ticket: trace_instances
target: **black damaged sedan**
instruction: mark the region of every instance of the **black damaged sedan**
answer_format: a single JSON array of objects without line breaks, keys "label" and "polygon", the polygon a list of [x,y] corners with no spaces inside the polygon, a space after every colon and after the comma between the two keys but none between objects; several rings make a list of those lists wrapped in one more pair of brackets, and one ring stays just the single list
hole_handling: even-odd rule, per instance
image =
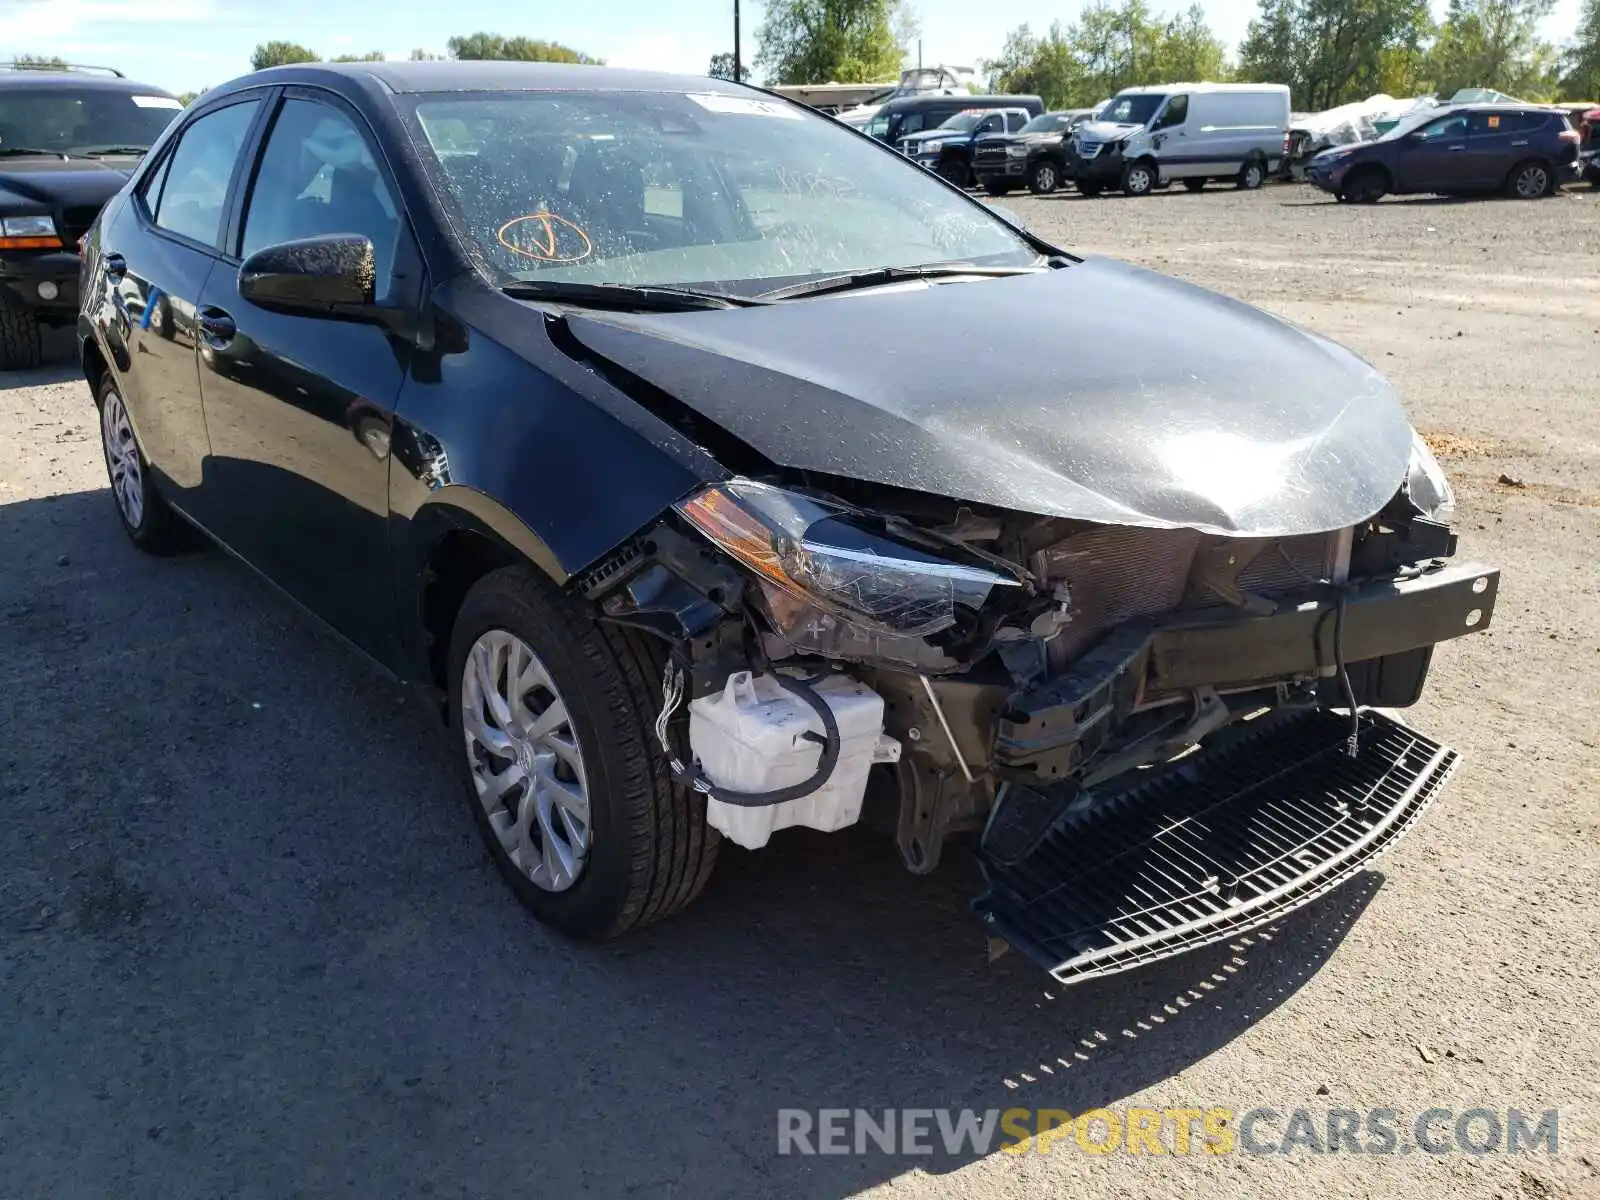
[{"label": "black damaged sedan", "polygon": [[[781,854],[784,827],[883,829],[907,870],[929,873],[950,845],[975,853],[987,883],[973,905],[981,924],[1067,981],[1118,971],[1255,927],[1349,879],[1416,822],[1454,766],[1455,754],[1391,715],[1419,697],[1436,643],[1489,625],[1499,572],[1454,561],[1451,488],[1381,377],[1341,348],[1239,303],[1133,267],[1065,254],[872,141],[802,107],[737,84],[597,68],[495,63],[362,64],[269,69],[207,93],[160,140],[88,238],[79,333],[119,519],[138,548],[164,555],[213,538],[393,671],[440,696],[471,814],[515,894],[552,927],[583,938],[617,935],[680,910],[705,887],[722,842]],[[1153,323],[1162,338],[1130,343],[1122,331]]]}]

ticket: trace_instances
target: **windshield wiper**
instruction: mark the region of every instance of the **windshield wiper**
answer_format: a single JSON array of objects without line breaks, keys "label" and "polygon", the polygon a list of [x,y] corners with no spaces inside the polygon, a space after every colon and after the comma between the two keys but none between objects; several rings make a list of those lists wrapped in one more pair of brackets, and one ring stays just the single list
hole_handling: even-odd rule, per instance
[{"label": "windshield wiper", "polygon": [[91,158],[97,158],[115,156],[142,156],[148,152],[148,146],[111,146],[82,152],[82,157]]},{"label": "windshield wiper", "polygon": [[762,304],[763,300],[661,285],[631,285],[552,281],[520,281],[503,286],[502,290],[515,298],[569,303],[587,307],[611,307],[637,310],[671,312],[739,308]]},{"label": "windshield wiper", "polygon": [[1015,275],[1038,273],[1045,268],[1040,266],[1012,267],[993,267],[957,264],[938,264],[923,266],[892,266],[830,276],[804,281],[759,294],[760,301],[776,301],[841,292],[910,280],[929,280],[968,277],[1006,277]]}]

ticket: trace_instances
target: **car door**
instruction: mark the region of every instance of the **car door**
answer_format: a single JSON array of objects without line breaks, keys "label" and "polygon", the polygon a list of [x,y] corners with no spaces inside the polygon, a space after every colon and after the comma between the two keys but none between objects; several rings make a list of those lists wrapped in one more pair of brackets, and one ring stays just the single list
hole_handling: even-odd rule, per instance
[{"label": "car door", "polygon": [[1398,182],[1400,191],[1452,191],[1465,186],[1469,175],[1467,148],[1467,113],[1457,113],[1439,118],[1407,136],[1398,157]]},{"label": "car door", "polygon": [[208,451],[198,376],[196,310],[204,287],[217,261],[229,200],[238,176],[242,149],[262,108],[262,96],[247,96],[194,117],[140,181],[131,197],[102,231],[98,286],[103,289],[103,311],[113,314],[125,357],[120,379],[123,397],[147,459],[163,479],[168,498],[184,509],[199,511],[204,464]]},{"label": "car door", "polygon": [[1188,94],[1177,94],[1170,97],[1151,127],[1151,143],[1159,163],[1160,174],[1163,179],[1175,179],[1204,174],[1206,164],[1196,160],[1197,149],[1191,145],[1187,121],[1190,100]]},{"label": "car door", "polygon": [[[201,387],[219,503],[211,520],[214,532],[298,600],[381,661],[391,661],[395,626],[387,530],[389,453],[395,403],[408,370],[413,342],[384,324],[270,311],[247,302],[239,293],[238,271],[230,265],[215,270],[201,295]],[[415,312],[423,277],[418,251],[386,165],[362,119],[342,101],[317,89],[287,89],[268,125],[237,224],[238,259],[270,246],[331,233],[369,237],[375,249],[377,304]]]},{"label": "car door", "polygon": [[1524,114],[1479,111],[1469,114],[1462,184],[1476,188],[1489,188],[1501,186],[1514,163],[1515,143],[1524,150],[1529,144],[1530,135],[1524,123]]}]

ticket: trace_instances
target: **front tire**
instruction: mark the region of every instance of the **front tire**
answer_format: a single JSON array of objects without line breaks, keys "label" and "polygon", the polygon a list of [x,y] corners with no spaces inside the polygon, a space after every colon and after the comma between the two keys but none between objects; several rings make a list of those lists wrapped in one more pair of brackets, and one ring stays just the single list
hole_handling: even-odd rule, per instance
[{"label": "front tire", "polygon": [[170,556],[196,549],[199,536],[162,498],[137,440],[123,400],[109,372],[101,380],[95,399],[100,416],[103,453],[120,524],[136,548],[155,556]]},{"label": "front tire", "polygon": [[1382,170],[1375,168],[1365,168],[1355,172],[1346,180],[1340,193],[1340,198],[1350,203],[1375,204],[1388,192],[1388,181]]},{"label": "front tire", "polygon": [[1061,186],[1061,169],[1055,162],[1045,159],[1033,164],[1029,171],[1028,185],[1031,192],[1038,195],[1051,194]]},{"label": "front tire", "polygon": [[37,368],[42,360],[42,346],[37,318],[33,310],[0,294],[0,370],[16,370]]},{"label": "front tire", "polygon": [[1127,165],[1124,170],[1122,180],[1122,189],[1127,196],[1140,197],[1148,195],[1157,186],[1157,170],[1151,162],[1140,160]]},{"label": "front tire", "polygon": [[490,573],[471,589],[455,622],[450,652],[449,713],[468,803],[492,859],[518,899],[542,922],[571,937],[595,941],[616,936],[674,914],[699,895],[710,875],[721,838],[707,824],[704,798],[675,782],[650,730],[660,704],[661,655],[638,634],[599,626],[580,599],[562,593],[529,567],[511,567]]}]

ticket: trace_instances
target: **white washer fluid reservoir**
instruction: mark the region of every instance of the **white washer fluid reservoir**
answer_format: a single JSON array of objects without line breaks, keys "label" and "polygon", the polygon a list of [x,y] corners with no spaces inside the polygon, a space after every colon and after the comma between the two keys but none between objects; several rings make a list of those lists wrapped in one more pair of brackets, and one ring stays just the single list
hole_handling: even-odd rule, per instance
[{"label": "white washer fluid reservoir", "polygon": [[[774,676],[745,671],[730,676],[722,692],[689,703],[691,749],[702,773],[714,786],[743,793],[767,793],[807,782],[814,774],[821,758],[823,727],[819,716],[804,700],[782,687]],[[747,807],[708,798],[708,822],[736,844],[751,849],[763,847],[774,830],[796,825],[832,832],[858,821],[870,769],[873,763],[898,761],[901,750],[899,742],[883,733],[884,701],[876,692],[844,674],[832,673],[812,686],[837,721],[840,740],[839,757],[826,783],[807,796],[777,804]]]}]

